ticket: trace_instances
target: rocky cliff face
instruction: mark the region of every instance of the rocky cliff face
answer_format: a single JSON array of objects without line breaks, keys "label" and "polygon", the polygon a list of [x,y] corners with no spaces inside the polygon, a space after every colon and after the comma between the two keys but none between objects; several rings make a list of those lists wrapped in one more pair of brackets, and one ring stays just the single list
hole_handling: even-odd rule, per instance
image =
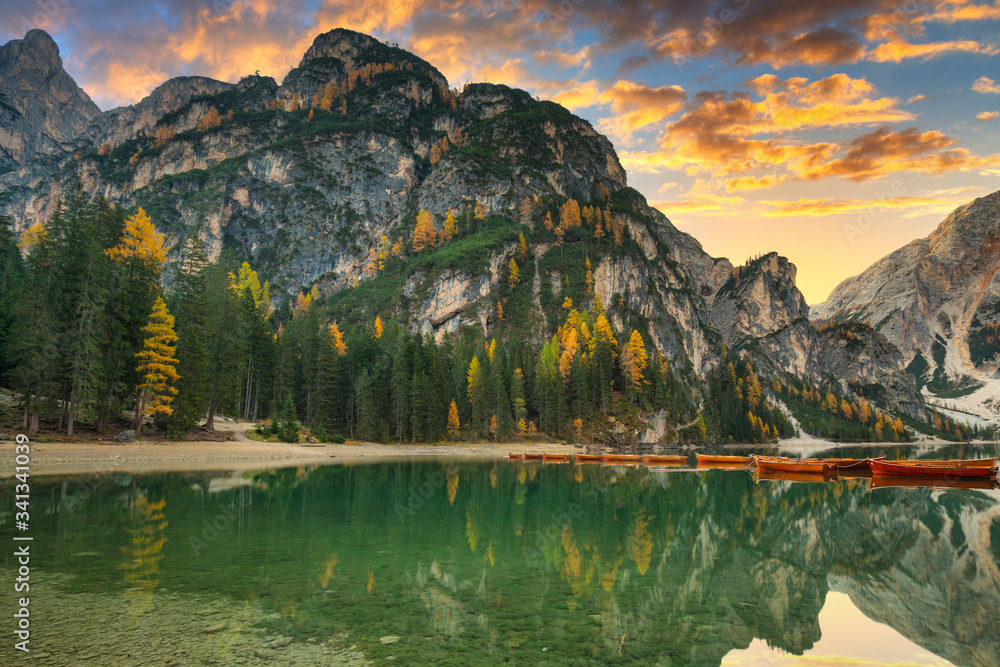
[{"label": "rocky cliff face", "polygon": [[984,327],[997,322],[1000,291],[1000,193],[993,193],[957,209],[927,238],[916,240],[882,259],[858,276],[846,280],[835,289],[827,302],[813,309],[813,317],[819,319],[867,321],[900,350],[906,363],[916,362],[914,367],[929,381],[936,375],[943,386],[945,378],[956,381],[967,375],[996,372],[998,347]]},{"label": "rocky cliff face", "polygon": [[919,419],[926,419],[926,413],[913,378],[907,373],[900,353],[885,337],[863,325],[822,327],[819,331],[809,322],[809,308],[795,284],[796,268],[785,258],[771,253],[732,270],[727,281],[714,297],[711,306],[712,323],[719,329],[726,344],[735,349],[743,348],[760,360],[774,373],[809,379],[815,382],[835,381],[846,391],[851,391]]},{"label": "rocky cliff face", "polygon": [[[794,284],[795,266],[772,254],[735,273],[727,260],[713,258],[630,187],[612,144],[586,121],[553,103],[535,101],[528,93],[501,85],[473,84],[454,92],[438,69],[412,54],[362,34],[339,29],[320,35],[282,83],[252,74],[233,84],[196,76],[170,79],[137,104],[100,114],[62,69],[54,42],[38,30],[2,48],[4,85],[35,106],[3,108],[11,119],[0,124],[19,148],[3,159],[19,168],[0,173],[0,189],[10,196],[2,212],[12,215],[19,230],[47,221],[73,182],[128,207],[143,206],[167,238],[175,260],[186,237],[201,236],[214,259],[226,250],[251,262],[272,285],[272,295],[294,295],[316,284],[327,297],[370,278],[363,269],[382,240],[409,239],[418,209],[432,212],[439,230],[449,210],[470,211],[478,201],[490,215],[516,221],[521,202],[572,199],[601,203],[625,241],[593,254],[592,284],[618,328],[643,328],[665,360],[689,382],[718,363],[723,342],[762,354],[781,372],[802,375],[826,373],[819,338],[808,322],[808,308]],[[471,254],[428,265],[413,264],[384,306],[413,328],[438,337],[467,325],[489,330],[502,318],[495,299],[517,239],[497,237]],[[555,299],[568,279],[562,247],[556,253],[548,243],[531,243],[532,293],[525,334],[539,341],[551,335]],[[219,123],[202,124],[212,109],[219,111]]]},{"label": "rocky cliff face", "polygon": [[36,158],[52,156],[66,150],[70,142],[82,132],[90,121],[99,116],[100,110],[63,69],[58,47],[48,34],[40,30],[31,30],[23,39],[12,41],[0,47],[0,173],[12,171]]}]

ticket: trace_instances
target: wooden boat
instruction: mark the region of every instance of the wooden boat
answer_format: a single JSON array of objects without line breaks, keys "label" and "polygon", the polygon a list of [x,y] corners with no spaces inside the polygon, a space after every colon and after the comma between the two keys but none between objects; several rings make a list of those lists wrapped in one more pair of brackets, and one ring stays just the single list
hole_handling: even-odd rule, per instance
[{"label": "wooden boat", "polygon": [[577,454],[575,457],[575,463],[588,463],[599,462],[603,461],[603,455],[597,454],[599,455]]},{"label": "wooden boat", "polygon": [[872,477],[871,489],[904,487],[909,488],[948,488],[971,489],[991,489],[1000,487],[997,480],[990,478],[965,478],[953,479],[918,476],[876,475]]},{"label": "wooden boat", "polygon": [[745,466],[750,464],[754,461],[752,456],[711,455],[701,454],[695,453],[698,467],[719,466]]},{"label": "wooden boat", "polygon": [[602,459],[604,462],[623,463],[642,463],[642,455],[604,454]]},{"label": "wooden boat", "polygon": [[529,453],[525,452],[524,455],[524,460],[542,460],[542,453]]},{"label": "wooden boat", "polygon": [[509,460],[521,460],[522,458],[522,454],[516,453],[509,453],[508,456],[509,456]]},{"label": "wooden boat", "polygon": [[681,455],[643,455],[642,459],[644,464],[648,465],[653,464],[686,464],[688,461],[688,457]]},{"label": "wooden boat", "polygon": [[891,475],[908,477],[919,476],[951,479],[966,478],[983,478],[988,479],[997,476],[997,467],[970,466],[959,463],[920,465],[874,460],[870,460],[870,466],[875,476],[884,475]]},{"label": "wooden boat", "polygon": [[824,483],[837,480],[836,473],[795,472],[758,469],[755,475],[755,481],[788,481],[801,482]]},{"label": "wooden boat", "polygon": [[570,456],[567,454],[562,454],[542,453],[542,460],[548,462],[564,462],[568,463],[570,460]]},{"label": "wooden boat", "polygon": [[866,471],[870,471],[870,461],[874,460],[879,461],[883,461],[887,458],[884,455],[879,457],[859,459],[844,459],[828,458],[820,460],[833,464],[837,468],[838,472],[859,470]]},{"label": "wooden boat", "polygon": [[970,467],[992,467],[997,466],[997,458],[989,458],[987,459],[976,459],[972,460],[954,459],[917,459],[895,460],[891,462],[903,465],[962,465]]},{"label": "wooden boat", "polygon": [[836,465],[817,459],[783,459],[768,457],[754,456],[758,471],[764,471],[794,473],[815,473],[831,475],[836,474]]}]

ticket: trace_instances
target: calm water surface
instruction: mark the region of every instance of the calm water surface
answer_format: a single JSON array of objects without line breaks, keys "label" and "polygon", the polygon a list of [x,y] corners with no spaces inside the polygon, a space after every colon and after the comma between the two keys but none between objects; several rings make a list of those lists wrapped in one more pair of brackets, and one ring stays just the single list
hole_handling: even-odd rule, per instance
[{"label": "calm water surface", "polygon": [[[246,474],[192,473],[32,478],[31,663],[67,665],[336,664],[590,664],[697,665],[905,664],[1000,665],[1000,494],[996,490],[872,488],[865,478],[813,483],[760,481],[743,470],[672,471],[643,468],[422,460],[290,469]],[[0,541],[13,545],[13,483],[0,482]],[[968,447],[934,451],[933,455],[979,457],[998,453],[995,447]],[[0,664],[22,659],[13,649],[13,622],[6,620]],[[12,587],[16,565],[9,545],[0,561],[3,585]],[[0,617],[12,619],[13,595],[5,590]]]}]

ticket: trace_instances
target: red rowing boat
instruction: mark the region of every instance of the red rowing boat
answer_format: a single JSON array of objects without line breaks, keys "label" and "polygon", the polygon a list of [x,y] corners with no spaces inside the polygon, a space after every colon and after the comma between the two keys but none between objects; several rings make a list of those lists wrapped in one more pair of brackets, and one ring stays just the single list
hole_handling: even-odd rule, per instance
[{"label": "red rowing boat", "polygon": [[599,455],[577,454],[575,458],[576,463],[597,462],[603,461],[603,456]]},{"label": "red rowing boat", "polygon": [[644,464],[648,465],[653,464],[684,464],[688,462],[688,457],[681,455],[644,455],[642,458]]},{"label": "red rowing boat", "polygon": [[750,464],[754,461],[752,456],[716,455],[696,454],[697,465],[700,467],[717,466],[745,466]]},{"label": "red rowing boat", "polygon": [[988,479],[997,476],[997,467],[968,466],[960,463],[950,464],[939,464],[917,465],[894,462],[871,460],[870,465],[874,475],[887,475],[909,477],[917,476],[922,477],[951,478],[955,479],[962,478],[979,478]]}]

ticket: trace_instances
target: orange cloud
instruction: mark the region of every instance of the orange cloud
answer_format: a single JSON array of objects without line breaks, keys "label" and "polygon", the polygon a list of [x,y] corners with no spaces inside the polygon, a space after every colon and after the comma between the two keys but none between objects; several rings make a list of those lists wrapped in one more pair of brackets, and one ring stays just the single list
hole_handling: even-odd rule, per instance
[{"label": "orange cloud", "polygon": [[988,112],[982,112],[976,115],[976,118],[983,121],[991,121],[996,119],[1000,116],[1000,112],[994,111]]},{"label": "orange cloud", "polygon": [[680,111],[687,99],[687,93],[678,85],[663,86],[655,88],[625,80],[621,80],[600,92],[599,101],[604,104],[610,104],[614,117],[600,119],[598,126],[602,132],[627,142],[633,133],[637,130],[662,121]]},{"label": "orange cloud", "polygon": [[926,60],[946,53],[959,52],[981,53],[988,55],[994,55],[998,52],[995,46],[989,45],[983,45],[973,40],[959,40],[921,44],[915,44],[902,40],[892,40],[877,47],[866,55],[867,59],[877,62],[886,63],[886,62],[897,63],[910,58],[922,58]]}]

